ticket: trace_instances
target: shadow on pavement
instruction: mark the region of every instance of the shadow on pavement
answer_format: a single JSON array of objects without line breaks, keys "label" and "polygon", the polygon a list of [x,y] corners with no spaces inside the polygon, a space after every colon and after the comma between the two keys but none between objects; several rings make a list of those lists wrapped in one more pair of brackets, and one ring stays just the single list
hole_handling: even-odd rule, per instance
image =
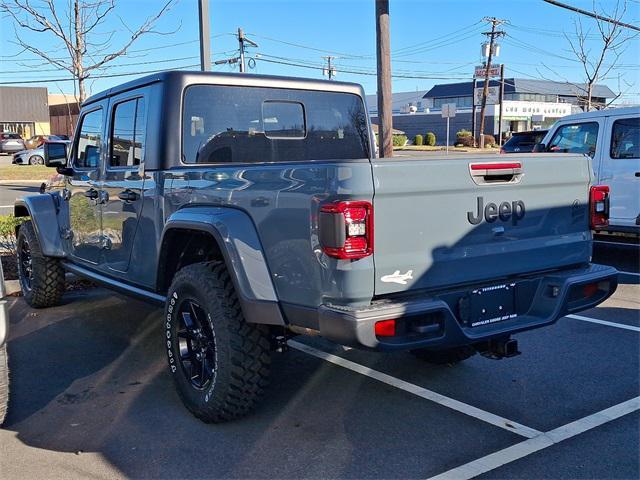
[{"label": "shadow on pavement", "polygon": [[[11,306],[12,337],[9,343],[14,387],[6,429],[17,433],[18,439],[27,446],[58,452],[96,452],[126,477],[143,478],[330,478],[391,478],[401,473],[404,478],[436,473],[517,442],[519,437],[323,361],[293,350],[284,355],[274,355],[271,383],[264,400],[253,415],[239,421],[220,425],[207,425],[194,418],[181,404],[166,368],[162,344],[161,311],[98,289],[77,296],[67,305],[43,311],[29,309],[20,298]],[[468,446],[463,449],[450,448],[458,440]],[[431,438],[447,439],[436,444],[424,440]]]}]

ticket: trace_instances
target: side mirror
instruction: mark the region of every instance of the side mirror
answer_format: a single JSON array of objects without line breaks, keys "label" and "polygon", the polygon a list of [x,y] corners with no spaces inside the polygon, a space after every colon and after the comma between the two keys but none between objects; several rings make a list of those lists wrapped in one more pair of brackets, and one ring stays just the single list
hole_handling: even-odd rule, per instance
[{"label": "side mirror", "polygon": [[67,164],[67,144],[63,142],[47,142],[43,144],[45,165],[48,167],[64,168]]},{"label": "side mirror", "polygon": [[544,152],[546,152],[546,145],[543,143],[536,143],[533,148],[533,152],[539,153]]}]

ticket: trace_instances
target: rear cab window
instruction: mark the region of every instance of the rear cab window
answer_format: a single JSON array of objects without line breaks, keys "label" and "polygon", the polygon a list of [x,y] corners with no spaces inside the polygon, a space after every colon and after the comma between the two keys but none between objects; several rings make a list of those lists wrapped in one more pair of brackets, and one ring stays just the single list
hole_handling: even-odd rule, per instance
[{"label": "rear cab window", "polygon": [[548,151],[552,152],[567,153],[576,153],[587,154],[593,157],[596,150],[599,127],[598,122],[582,122],[563,125],[558,128],[548,145]]},{"label": "rear cab window", "polygon": [[612,128],[610,154],[611,159],[636,159],[640,158],[640,116],[633,118],[627,118],[614,121]]},{"label": "rear cab window", "polygon": [[357,94],[272,88],[204,85],[194,85],[186,88],[184,96],[182,136],[182,161],[187,164],[288,162],[297,161],[369,159],[369,139],[366,113],[362,99]]}]

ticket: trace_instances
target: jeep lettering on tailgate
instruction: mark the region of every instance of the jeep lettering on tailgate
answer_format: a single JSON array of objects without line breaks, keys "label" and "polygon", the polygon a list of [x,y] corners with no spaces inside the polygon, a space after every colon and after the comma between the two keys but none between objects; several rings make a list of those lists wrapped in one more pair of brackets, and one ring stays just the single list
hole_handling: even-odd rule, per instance
[{"label": "jeep lettering on tailgate", "polygon": [[491,202],[483,208],[484,198],[479,196],[477,199],[477,210],[475,216],[472,211],[467,212],[467,220],[473,225],[481,224],[483,215],[487,223],[491,223],[499,219],[505,222],[511,219],[513,226],[517,225],[518,221],[524,218],[525,214],[525,203],[521,200],[513,201],[510,203],[506,201],[497,205]]}]

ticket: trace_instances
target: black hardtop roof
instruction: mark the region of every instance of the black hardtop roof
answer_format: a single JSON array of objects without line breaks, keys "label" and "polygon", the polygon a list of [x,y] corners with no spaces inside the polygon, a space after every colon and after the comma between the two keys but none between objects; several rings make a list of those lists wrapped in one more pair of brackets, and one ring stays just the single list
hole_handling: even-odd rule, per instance
[{"label": "black hardtop roof", "polygon": [[250,74],[192,71],[163,71],[135,79],[95,94],[84,101],[83,106],[126,91],[159,82],[176,81],[182,84],[215,84],[247,86],[254,86],[287,88],[354,93],[364,97],[364,92],[361,85],[355,83],[282,76]]}]

